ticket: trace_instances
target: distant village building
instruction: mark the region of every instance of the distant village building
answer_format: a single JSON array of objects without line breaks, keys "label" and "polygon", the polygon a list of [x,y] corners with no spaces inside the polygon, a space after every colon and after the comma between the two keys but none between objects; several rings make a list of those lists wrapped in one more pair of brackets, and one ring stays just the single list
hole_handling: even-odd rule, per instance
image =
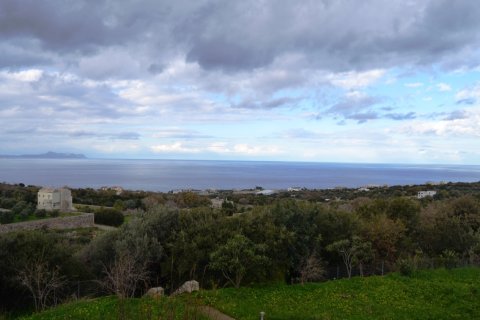
[{"label": "distant village building", "polygon": [[56,210],[65,211],[73,211],[72,198],[71,191],[67,188],[41,188],[38,193],[38,198],[37,209],[44,209],[48,211]]},{"label": "distant village building", "polygon": [[111,191],[109,190],[115,191],[116,196],[117,195],[121,195],[123,193],[124,189],[122,187],[118,186],[114,186],[110,187],[109,186],[105,186],[100,188],[102,189],[100,190],[105,191]]},{"label": "distant village building", "polygon": [[218,197],[215,198],[210,200],[211,202],[211,206],[214,208],[222,208],[222,206],[225,200],[223,199],[221,199]]},{"label": "distant village building", "polygon": [[437,192],[435,191],[430,190],[428,191],[419,191],[417,195],[417,198],[420,199],[430,196],[431,197],[435,196]]},{"label": "distant village building", "polygon": [[297,192],[301,191],[302,188],[300,187],[290,187],[286,190],[289,192]]},{"label": "distant village building", "polygon": [[366,192],[370,191],[370,189],[366,187],[361,187],[357,189],[357,191],[362,192]]}]

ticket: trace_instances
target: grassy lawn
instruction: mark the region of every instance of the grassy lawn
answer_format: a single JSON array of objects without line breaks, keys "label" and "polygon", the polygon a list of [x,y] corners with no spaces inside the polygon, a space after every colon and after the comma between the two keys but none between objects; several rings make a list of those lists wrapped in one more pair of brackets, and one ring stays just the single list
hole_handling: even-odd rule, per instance
[{"label": "grassy lawn", "polygon": [[260,310],[266,312],[266,320],[283,319],[301,319],[305,320],[314,319],[480,319],[480,269],[476,268],[466,269],[422,271],[411,277],[406,277],[394,274],[383,277],[379,276],[362,278],[345,279],[320,283],[288,286],[284,284],[235,289],[229,288],[213,291],[204,291],[199,294],[206,303],[237,319],[258,319]]},{"label": "grassy lawn", "polygon": [[417,272],[414,276],[408,277],[392,274],[383,277],[379,276],[338,280],[321,283],[313,283],[302,285],[287,285],[283,284],[201,291],[193,295],[185,295],[173,298],[165,297],[157,300],[149,298],[127,299],[123,305],[114,297],[106,297],[89,300],[82,300],[62,305],[42,313],[23,318],[32,320],[53,319],[207,319],[195,313],[202,303],[207,304],[239,320],[258,320],[260,311],[266,312],[265,320],[276,320],[351,319],[480,319],[480,268],[463,268],[451,270],[442,269]]},{"label": "grassy lawn", "polygon": [[192,297],[180,297],[175,299],[166,297],[160,299],[142,298],[126,299],[122,304],[116,297],[111,296],[88,300],[81,300],[61,305],[46,311],[26,317],[19,318],[25,320],[75,319],[96,320],[136,319],[140,320],[175,319],[188,319],[207,320],[208,318],[198,315],[197,311],[198,305]]}]

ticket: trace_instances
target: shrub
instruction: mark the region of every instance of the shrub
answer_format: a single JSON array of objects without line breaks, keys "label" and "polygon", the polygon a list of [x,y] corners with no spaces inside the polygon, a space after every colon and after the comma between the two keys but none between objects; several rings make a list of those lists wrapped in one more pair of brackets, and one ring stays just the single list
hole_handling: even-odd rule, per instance
[{"label": "shrub", "polygon": [[37,209],[35,212],[35,216],[39,218],[41,218],[46,217],[47,213],[48,212],[44,209]]},{"label": "shrub", "polygon": [[412,259],[399,259],[397,262],[397,268],[401,275],[406,276],[410,276],[416,271],[416,267],[414,261],[413,263]]},{"label": "shrub", "polygon": [[60,211],[58,210],[54,210],[50,212],[49,211],[49,216],[52,217],[58,217],[60,215]]},{"label": "shrub", "polygon": [[440,256],[440,261],[443,266],[447,269],[451,269],[455,268],[458,264],[459,260],[457,255],[454,251],[450,250],[446,249],[448,250],[444,250]]},{"label": "shrub", "polygon": [[19,216],[19,219],[23,221],[28,219],[28,218],[30,214],[29,210],[24,209],[18,216]]},{"label": "shrub", "polygon": [[112,209],[107,209],[103,208],[98,210],[97,210],[94,217],[96,225],[97,224],[99,224],[113,226],[117,227],[124,223],[124,217],[122,213],[116,210]]},{"label": "shrub", "polygon": [[10,211],[4,211],[0,212],[0,223],[4,224],[11,223],[14,221],[14,213]]}]

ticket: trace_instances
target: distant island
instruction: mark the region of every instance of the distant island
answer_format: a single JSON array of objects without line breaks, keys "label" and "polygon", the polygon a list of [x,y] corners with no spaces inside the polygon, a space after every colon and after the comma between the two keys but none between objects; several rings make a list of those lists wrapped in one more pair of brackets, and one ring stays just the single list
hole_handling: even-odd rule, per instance
[{"label": "distant island", "polygon": [[66,153],[60,153],[49,151],[48,152],[41,154],[35,154],[13,155],[0,155],[0,158],[6,158],[10,159],[14,158],[23,159],[84,159],[88,158],[86,156],[82,154]]}]

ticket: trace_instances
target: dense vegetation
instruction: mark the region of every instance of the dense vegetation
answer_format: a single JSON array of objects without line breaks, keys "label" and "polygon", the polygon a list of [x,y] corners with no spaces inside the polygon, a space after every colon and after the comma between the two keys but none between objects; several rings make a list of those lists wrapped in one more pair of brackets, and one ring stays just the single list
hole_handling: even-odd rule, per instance
[{"label": "dense vegetation", "polygon": [[[302,283],[362,275],[379,275],[397,270],[406,276],[420,269],[443,267],[449,268],[480,264],[480,183],[468,184],[449,184],[424,187],[439,191],[435,198],[417,199],[413,196],[422,186],[373,188],[369,192],[348,189],[320,190],[277,193],[271,196],[257,195],[253,192],[234,193],[230,191],[219,191],[210,195],[200,195],[193,192],[174,193],[122,193],[122,200],[114,193],[110,193],[111,198],[103,198],[104,190],[95,198],[93,189],[83,193],[73,189],[76,199],[104,199],[99,203],[91,203],[100,207],[107,203],[129,215],[129,220],[114,231],[102,233],[95,231],[47,232],[43,231],[0,234],[0,309],[13,310],[29,305],[31,309],[39,310],[72,296],[116,294],[122,298],[140,296],[148,287],[161,286],[171,293],[186,280],[196,279],[202,288],[236,287],[261,283]],[[1,185],[2,203],[10,199],[32,203],[34,187]],[[28,274],[39,274],[50,290],[43,296],[30,284],[35,281]],[[214,208],[209,205],[212,197],[227,199],[220,208]]]}]

